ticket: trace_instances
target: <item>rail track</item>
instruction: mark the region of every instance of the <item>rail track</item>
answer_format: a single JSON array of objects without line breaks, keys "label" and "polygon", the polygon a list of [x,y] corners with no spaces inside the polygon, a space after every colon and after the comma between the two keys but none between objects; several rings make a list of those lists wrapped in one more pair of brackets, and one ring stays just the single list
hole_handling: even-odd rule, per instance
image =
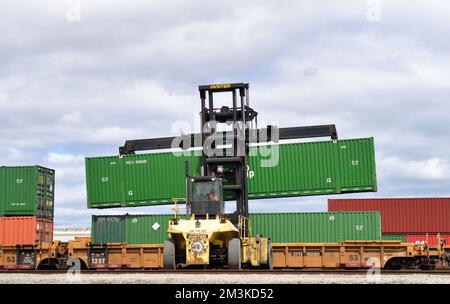
[{"label": "rail track", "polygon": [[[217,269],[193,269],[175,270],[153,269],[103,269],[99,270],[81,270],[81,274],[140,274],[144,273],[149,274],[221,274],[244,275],[255,274],[288,275],[311,274],[333,274],[356,275],[367,274],[369,270],[365,269],[285,269],[269,270],[251,269],[239,270]],[[443,274],[450,275],[450,270],[380,270],[380,274],[385,275],[396,275],[419,274]],[[66,270],[16,270],[0,270],[0,274],[41,274],[45,275],[56,274],[63,274],[69,272]]]},{"label": "rail track", "polygon": [[[234,270],[213,268],[206,268],[176,269],[175,273],[207,273],[252,274],[256,273],[287,274],[365,274],[372,265],[380,265],[382,274],[406,274],[411,273],[450,274],[450,246],[445,246],[438,248],[428,248],[398,241],[347,241],[338,243],[293,243],[273,244],[273,271],[267,270],[248,269],[239,271]],[[81,268],[83,273],[174,273],[163,268],[163,246],[159,244],[138,244],[112,243],[100,245],[92,244],[80,241],[71,241],[67,243],[56,241],[51,243],[43,243],[36,245],[0,245],[0,273],[60,273],[73,266],[77,265]]]}]

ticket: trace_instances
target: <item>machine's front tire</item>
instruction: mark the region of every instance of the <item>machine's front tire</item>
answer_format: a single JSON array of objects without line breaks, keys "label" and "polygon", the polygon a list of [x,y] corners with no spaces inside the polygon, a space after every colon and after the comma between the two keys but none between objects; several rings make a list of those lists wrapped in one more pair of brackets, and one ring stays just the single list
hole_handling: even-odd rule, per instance
[{"label": "machine's front tire", "polygon": [[273,270],[273,251],[272,244],[270,243],[268,243],[267,248],[267,262],[263,264],[260,263],[260,268],[262,269],[269,270]]},{"label": "machine's front tire", "polygon": [[175,243],[173,240],[169,239],[164,241],[163,254],[163,265],[164,269],[169,269],[174,270],[176,269],[175,250]]},{"label": "machine's front tire", "polygon": [[229,241],[228,246],[228,268],[231,269],[241,270],[242,259],[242,255],[241,240],[238,238],[234,238]]}]

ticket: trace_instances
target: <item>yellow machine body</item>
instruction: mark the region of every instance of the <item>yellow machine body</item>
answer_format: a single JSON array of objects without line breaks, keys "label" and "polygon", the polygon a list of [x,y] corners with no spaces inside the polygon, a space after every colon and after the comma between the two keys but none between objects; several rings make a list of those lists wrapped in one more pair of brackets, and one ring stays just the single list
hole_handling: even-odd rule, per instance
[{"label": "yellow machine body", "polygon": [[186,266],[193,265],[210,265],[210,254],[211,246],[217,246],[221,248],[226,248],[228,241],[239,236],[239,230],[228,220],[217,217],[212,219],[195,219],[195,215],[190,218],[192,219],[181,219],[169,222],[168,232],[171,238],[175,241],[177,250],[184,250],[186,257]]},{"label": "yellow machine body", "polygon": [[[267,264],[269,259],[269,239],[264,237],[252,237],[245,235],[234,225],[226,218],[220,217],[201,219],[196,219],[194,214],[190,219],[176,219],[169,222],[168,232],[171,239],[174,240],[177,251],[184,251],[185,255],[185,263],[178,263],[182,266],[187,266],[202,265],[207,266],[211,263],[210,258],[212,248],[228,250],[228,244],[230,240],[238,238],[241,240],[241,247],[242,263],[254,267],[258,267],[263,264]],[[244,228],[240,221],[239,228]]]},{"label": "yellow machine body", "polygon": [[250,238],[246,238],[242,239],[242,257],[243,263],[249,264],[253,267],[257,267],[268,264],[269,243],[269,239],[265,237],[256,238],[255,236]]}]

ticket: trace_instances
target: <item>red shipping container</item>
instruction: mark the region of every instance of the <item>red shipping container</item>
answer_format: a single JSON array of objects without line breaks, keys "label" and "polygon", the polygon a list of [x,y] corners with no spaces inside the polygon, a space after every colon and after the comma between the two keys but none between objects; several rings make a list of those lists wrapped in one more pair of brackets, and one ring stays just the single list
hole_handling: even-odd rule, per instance
[{"label": "red shipping container", "polygon": [[53,241],[53,220],[46,220],[30,216],[16,216],[12,217],[0,217],[0,244],[33,244],[41,242],[49,242]]},{"label": "red shipping container", "polygon": [[382,233],[391,234],[414,234],[437,233],[450,233],[450,198],[385,198],[381,199],[328,199],[328,212],[349,211],[379,211],[381,215],[382,225]]},{"label": "red shipping container", "polygon": [[[434,246],[438,245],[437,240],[437,234],[429,234],[428,236],[425,234],[419,234],[415,235],[406,235],[406,242],[409,243],[414,243],[423,245],[426,243],[431,247],[436,247]],[[446,245],[450,245],[450,234],[442,234],[441,233],[440,238],[444,240],[444,244]]]}]

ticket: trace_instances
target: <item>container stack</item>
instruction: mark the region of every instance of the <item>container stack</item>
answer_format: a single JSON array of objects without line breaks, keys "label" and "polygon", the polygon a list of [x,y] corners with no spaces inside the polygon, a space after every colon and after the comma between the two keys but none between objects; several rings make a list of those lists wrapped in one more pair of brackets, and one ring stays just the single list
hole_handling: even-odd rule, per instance
[{"label": "container stack", "polygon": [[33,244],[41,242],[48,242],[53,241],[54,196],[54,189],[55,171],[51,169],[39,166],[21,166],[17,167],[0,167],[0,244]]},{"label": "container stack", "polygon": [[[377,190],[374,147],[374,138],[362,138],[334,141],[326,141],[280,144],[273,154],[265,152],[262,147],[250,147],[247,170],[248,180],[248,195],[250,199],[293,197],[361,192],[373,192]],[[201,176],[202,156],[194,153],[176,156],[171,152],[159,153],[137,154],[120,156],[88,157],[85,161],[87,196],[87,208],[135,207],[172,204],[175,198],[180,204],[184,201],[186,186],[186,160],[189,164],[189,176]],[[381,236],[380,213],[372,212],[330,213],[285,213],[249,214],[253,224],[252,235],[259,234],[270,237],[274,243],[281,242],[305,243],[310,242],[336,242],[346,240],[379,240]],[[114,216],[93,216],[92,221],[92,240],[93,244],[104,243],[161,244],[167,239],[168,222],[172,215],[127,215]],[[225,189],[224,200],[233,200],[233,194]],[[225,186],[229,181],[224,177],[223,182]]]},{"label": "container stack", "polygon": [[342,211],[377,211],[381,213],[383,239],[398,239],[410,243],[427,244],[432,247],[437,245],[438,240],[437,236],[439,233],[441,241],[448,245],[450,244],[450,198],[387,198],[383,199],[328,199],[328,210],[333,212]]},{"label": "container stack", "polygon": [[[271,156],[264,156],[263,147],[250,147],[248,162],[248,199],[256,199],[338,194],[360,192],[376,192],[377,188],[373,138],[344,140],[281,144],[278,145],[278,152]],[[193,154],[176,156],[171,152],[160,153],[138,154],[119,156],[90,157],[85,160],[87,195],[87,208],[131,207],[173,204],[173,198],[185,198],[186,177],[185,172],[185,162],[189,161],[190,176],[201,176],[201,156]],[[228,191],[224,191],[225,200],[232,200],[233,196]],[[271,158],[278,160],[274,166],[269,166]],[[224,177],[224,185],[228,181]]]}]

